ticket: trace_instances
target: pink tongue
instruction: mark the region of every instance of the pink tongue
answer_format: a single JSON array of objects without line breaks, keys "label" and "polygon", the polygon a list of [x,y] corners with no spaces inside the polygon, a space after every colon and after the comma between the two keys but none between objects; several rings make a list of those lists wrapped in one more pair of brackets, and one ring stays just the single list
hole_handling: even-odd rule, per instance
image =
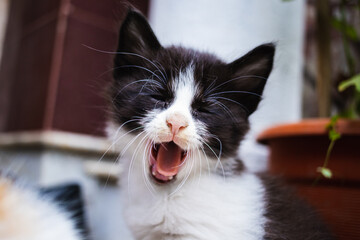
[{"label": "pink tongue", "polygon": [[166,176],[173,176],[177,174],[181,163],[181,158],[182,152],[180,148],[173,142],[168,142],[170,143],[163,143],[163,144],[159,146],[157,157],[157,170],[161,175]]}]

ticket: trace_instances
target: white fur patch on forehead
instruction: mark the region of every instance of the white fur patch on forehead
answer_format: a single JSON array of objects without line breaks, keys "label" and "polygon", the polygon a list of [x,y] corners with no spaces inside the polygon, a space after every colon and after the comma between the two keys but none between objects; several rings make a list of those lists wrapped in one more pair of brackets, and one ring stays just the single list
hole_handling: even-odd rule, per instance
[{"label": "white fur patch on forehead", "polygon": [[194,77],[194,68],[193,64],[190,64],[189,66],[182,71],[180,71],[178,76],[174,79],[173,91],[175,95],[175,102],[181,101],[182,105],[190,106],[193,99],[196,91],[196,87]]}]

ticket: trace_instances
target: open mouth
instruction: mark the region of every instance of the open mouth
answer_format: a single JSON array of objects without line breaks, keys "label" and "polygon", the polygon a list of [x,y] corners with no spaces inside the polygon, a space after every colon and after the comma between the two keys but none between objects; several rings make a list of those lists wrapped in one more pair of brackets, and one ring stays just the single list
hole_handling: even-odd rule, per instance
[{"label": "open mouth", "polygon": [[150,172],[155,181],[159,183],[167,183],[172,181],[176,178],[177,172],[178,174],[180,168],[183,164],[187,156],[187,152],[181,149],[178,145],[172,141],[170,142],[165,142],[160,144],[156,144],[152,147],[151,151],[150,160]]}]

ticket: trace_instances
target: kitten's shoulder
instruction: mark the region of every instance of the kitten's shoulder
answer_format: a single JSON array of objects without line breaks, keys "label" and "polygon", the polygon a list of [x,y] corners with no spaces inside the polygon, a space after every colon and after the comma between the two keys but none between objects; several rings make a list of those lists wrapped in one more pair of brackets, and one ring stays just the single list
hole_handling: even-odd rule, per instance
[{"label": "kitten's shoulder", "polygon": [[21,186],[15,182],[0,175],[0,239],[25,240],[56,240],[60,239],[73,240],[77,240],[81,239],[78,232],[76,231],[72,221],[54,204],[38,195],[37,192]]},{"label": "kitten's shoulder", "polygon": [[277,239],[289,239],[326,240],[334,239],[334,238],[326,226],[320,219],[316,211],[309,206],[304,200],[298,197],[293,189],[283,183],[279,178],[265,174],[258,174],[258,176],[261,180],[265,188],[265,216],[268,220],[265,226],[265,231],[266,233],[264,239],[270,240]]}]

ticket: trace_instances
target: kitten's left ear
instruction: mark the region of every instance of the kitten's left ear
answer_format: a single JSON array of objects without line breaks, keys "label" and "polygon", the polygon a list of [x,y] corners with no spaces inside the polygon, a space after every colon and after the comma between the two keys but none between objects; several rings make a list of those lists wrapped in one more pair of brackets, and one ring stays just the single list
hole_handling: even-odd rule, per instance
[{"label": "kitten's left ear", "polygon": [[[117,52],[126,53],[131,53],[143,56],[148,58],[157,51],[161,49],[161,45],[155,35],[148,22],[144,16],[138,11],[129,7],[127,15],[120,28],[118,46]],[[142,59],[138,57],[134,57],[134,55],[118,54],[115,58],[115,67],[124,64],[136,64],[136,62]]]},{"label": "kitten's left ear", "polygon": [[[261,99],[264,87],[272,69],[275,51],[275,46],[272,42],[267,44],[264,44],[257,47],[242,57],[227,65],[231,73],[231,79],[235,79],[231,85],[235,90],[243,93],[237,94],[236,100],[246,107],[248,114],[249,115],[255,111]],[[248,91],[248,94],[244,93]]]}]

